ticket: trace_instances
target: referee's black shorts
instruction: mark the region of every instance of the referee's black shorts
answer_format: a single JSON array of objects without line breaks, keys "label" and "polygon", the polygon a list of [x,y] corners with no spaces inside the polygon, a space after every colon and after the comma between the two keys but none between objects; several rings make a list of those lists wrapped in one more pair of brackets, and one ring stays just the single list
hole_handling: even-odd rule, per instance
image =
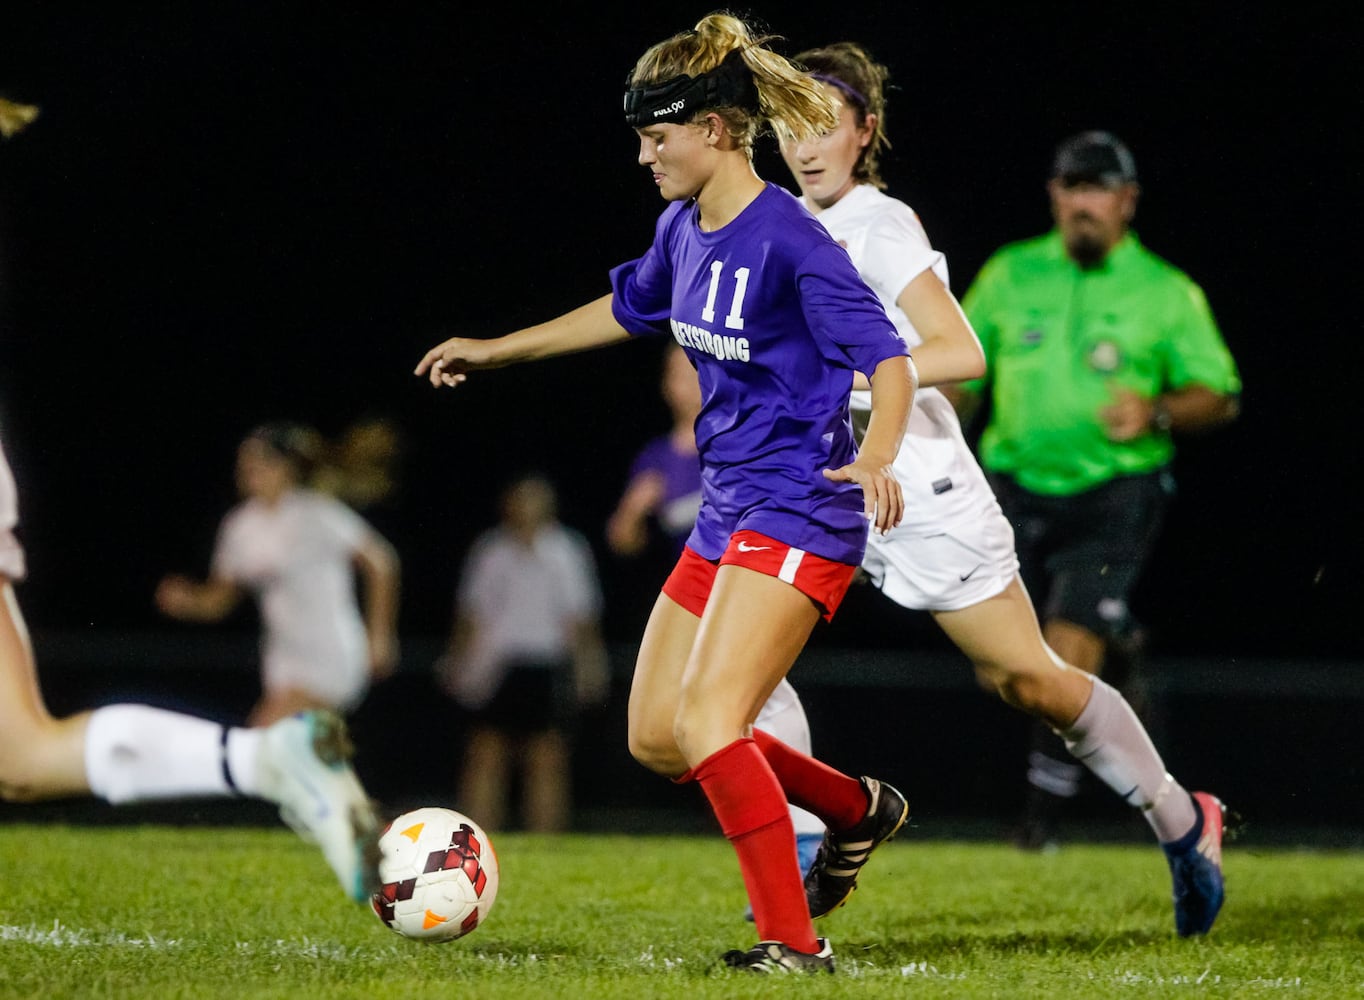
[{"label": "referee's black shorts", "polygon": [[1041,495],[1023,488],[1011,477],[993,472],[988,476],[1005,515],[1013,526],[1021,576],[1030,590],[1042,619],[1064,619],[1105,637],[1119,636],[1131,626],[1129,598],[1156,540],[1174,492],[1173,476],[1164,468],[1147,473],[1117,477],[1092,489],[1068,496]]}]

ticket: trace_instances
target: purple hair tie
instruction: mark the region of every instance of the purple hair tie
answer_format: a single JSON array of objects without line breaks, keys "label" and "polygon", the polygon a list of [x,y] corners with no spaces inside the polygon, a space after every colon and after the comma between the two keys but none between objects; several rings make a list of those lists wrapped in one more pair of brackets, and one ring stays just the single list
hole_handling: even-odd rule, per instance
[{"label": "purple hair tie", "polygon": [[831,85],[853,100],[865,111],[869,109],[869,102],[866,97],[853,87],[837,77],[822,73],[809,73],[810,77],[823,83]]}]

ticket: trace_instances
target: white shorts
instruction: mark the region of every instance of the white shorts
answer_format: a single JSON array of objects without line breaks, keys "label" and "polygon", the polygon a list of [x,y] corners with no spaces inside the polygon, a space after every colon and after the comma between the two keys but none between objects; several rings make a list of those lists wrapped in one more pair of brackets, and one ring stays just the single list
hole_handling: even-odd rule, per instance
[{"label": "white shorts", "polygon": [[812,743],[806,716],[798,695],[787,679],[783,678],[766,701],[754,723],[754,727],[768,732],[790,746],[807,755],[812,754]]},{"label": "white shorts", "polygon": [[13,477],[2,448],[0,448],[0,575],[13,582],[19,582],[25,577],[26,569],[24,550],[12,530],[16,526],[18,514],[17,491]]},{"label": "white shorts", "polygon": [[917,534],[894,529],[886,537],[872,532],[862,566],[874,585],[895,603],[912,610],[953,611],[976,605],[1004,591],[1020,570],[1011,526],[996,502],[978,516],[965,520],[932,534]]}]

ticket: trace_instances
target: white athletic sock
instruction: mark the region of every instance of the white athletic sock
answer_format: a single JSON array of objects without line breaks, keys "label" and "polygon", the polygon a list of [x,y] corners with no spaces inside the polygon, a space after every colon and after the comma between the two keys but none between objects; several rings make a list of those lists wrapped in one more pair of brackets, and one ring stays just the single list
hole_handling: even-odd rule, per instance
[{"label": "white athletic sock", "polygon": [[1080,783],[1084,770],[1081,766],[1056,759],[1045,753],[1033,750],[1028,757],[1027,781],[1034,787],[1052,796],[1064,799],[1074,798],[1079,794],[1081,787]]},{"label": "white athletic sock", "polygon": [[[236,793],[255,794],[254,744],[236,735],[242,732],[189,715],[133,704],[119,704],[96,709],[89,719],[85,736],[85,767],[89,785],[96,796],[114,804],[163,799],[230,796]],[[250,776],[245,788],[240,775]]]},{"label": "white athletic sock", "polygon": [[[763,730],[789,746],[812,757],[812,744],[808,721],[801,701],[795,689],[783,678],[763,706],[753,727]],[[796,834],[824,834],[825,824],[815,815],[795,805],[789,805],[789,811]]]},{"label": "white athletic sock", "polygon": [[1187,791],[1168,774],[1147,733],[1130,706],[1119,692],[1099,678],[1094,678],[1091,697],[1073,726],[1061,735],[1070,753],[1130,804],[1140,809],[1161,843],[1175,840],[1191,829],[1196,819],[1193,802]]},{"label": "white athletic sock", "polygon": [[258,772],[259,753],[265,730],[260,728],[230,727],[227,731],[225,750],[226,766],[233,786],[240,795],[255,798],[264,798]]}]

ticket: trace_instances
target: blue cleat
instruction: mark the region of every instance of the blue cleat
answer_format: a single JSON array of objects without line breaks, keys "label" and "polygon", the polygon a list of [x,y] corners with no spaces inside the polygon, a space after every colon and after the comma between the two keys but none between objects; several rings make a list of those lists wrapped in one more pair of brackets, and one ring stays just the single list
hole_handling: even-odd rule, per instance
[{"label": "blue cleat", "polygon": [[1226,819],[1226,807],[1217,797],[1204,792],[1191,794],[1199,817],[1194,828],[1180,840],[1162,845],[1167,857],[1173,881],[1173,900],[1177,933],[1181,938],[1206,934],[1212,926],[1224,902],[1224,882],[1221,865],[1221,849]]},{"label": "blue cleat", "polygon": [[799,869],[803,878],[813,867],[820,847],[823,841],[823,833],[799,833],[796,837],[796,843],[797,857]]}]

